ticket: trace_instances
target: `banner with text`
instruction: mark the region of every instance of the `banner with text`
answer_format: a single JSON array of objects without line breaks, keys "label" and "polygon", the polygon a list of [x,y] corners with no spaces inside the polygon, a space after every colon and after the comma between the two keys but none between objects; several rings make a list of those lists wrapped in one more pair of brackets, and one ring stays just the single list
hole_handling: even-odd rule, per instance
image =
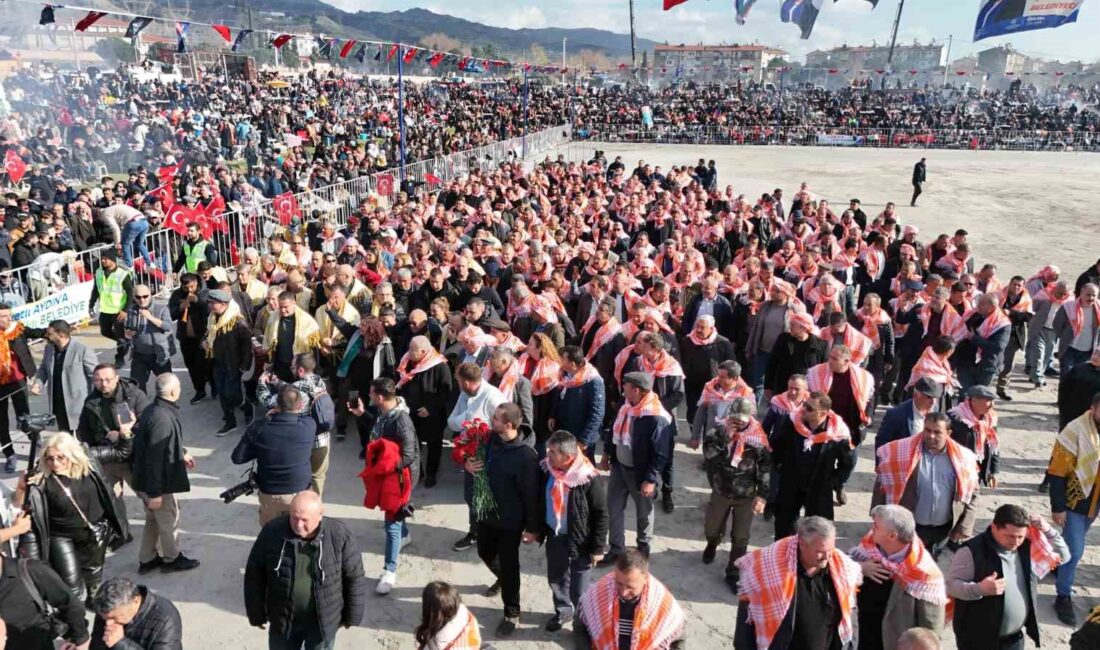
[{"label": "banner with text", "polygon": [[1079,10],[1085,0],[980,0],[980,6],[974,33],[974,42],[990,37],[1039,29],[1054,28],[1077,21]]},{"label": "banner with text", "polygon": [[13,308],[12,315],[14,320],[23,323],[25,327],[44,328],[53,320],[64,320],[72,324],[78,324],[88,318],[88,306],[93,285],[92,280],[66,287],[67,288],[40,301]]}]

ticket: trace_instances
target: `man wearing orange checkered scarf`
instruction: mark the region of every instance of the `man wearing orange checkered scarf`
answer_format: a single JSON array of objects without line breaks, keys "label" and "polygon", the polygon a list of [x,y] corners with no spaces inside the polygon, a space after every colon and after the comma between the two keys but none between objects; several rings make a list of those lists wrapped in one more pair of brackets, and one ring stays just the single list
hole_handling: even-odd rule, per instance
[{"label": "man wearing orange checkered scarf", "polygon": [[928,629],[938,635],[944,626],[947,597],[944,575],[916,535],[914,518],[911,512],[898,505],[878,505],[871,510],[872,528],[848,554],[862,566],[864,580],[857,597],[860,645],[865,650],[897,650],[899,637],[907,630],[916,627]]},{"label": "man wearing orange checkered scarf", "polygon": [[581,598],[576,632],[595,650],[619,650],[627,646],[631,650],[677,650],[684,647],[685,617],[677,601],[662,583],[649,573],[649,564],[646,554],[632,549],[619,556],[615,563],[615,570],[594,583]]},{"label": "man wearing orange checkered scarf", "polygon": [[970,537],[972,533],[979,487],[978,462],[974,453],[950,438],[950,420],[945,414],[933,412],[926,416],[922,433],[885,444],[877,450],[876,482],[871,505],[883,503],[900,505],[913,512],[918,536],[927,548],[937,555],[947,541],[958,542]]},{"label": "man wearing orange checkered scarf", "polygon": [[796,535],[785,537],[738,560],[737,564],[740,574],[739,604],[734,639],[734,650],[796,650],[825,647],[835,650],[855,650],[858,644],[855,622],[857,589],[864,579],[860,565],[836,548],[836,531],[832,522],[822,517],[812,516],[799,520]]}]

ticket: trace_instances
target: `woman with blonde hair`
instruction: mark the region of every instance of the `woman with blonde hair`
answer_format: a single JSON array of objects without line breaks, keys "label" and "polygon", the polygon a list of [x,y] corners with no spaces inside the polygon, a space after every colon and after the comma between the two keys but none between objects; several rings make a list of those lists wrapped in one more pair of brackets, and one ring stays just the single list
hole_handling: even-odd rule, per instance
[{"label": "woman with blonde hair", "polygon": [[531,383],[531,390],[533,405],[532,421],[536,439],[536,447],[540,458],[545,457],[545,444],[553,430],[551,422],[560,398],[560,390],[558,386],[561,374],[559,352],[549,336],[543,333],[534,333],[529,340],[525,351],[517,360],[520,371]]},{"label": "woman with blonde hair", "polygon": [[[39,559],[49,564],[78,598],[90,597],[100,585],[106,550],[111,538],[125,538],[129,529],[119,499],[108,484],[98,464],[87,456],[81,443],[70,433],[60,432],[47,437],[39,457],[39,472],[21,478],[17,495],[24,495],[29,502],[32,529],[24,536],[21,551],[24,556]],[[23,506],[21,497],[17,506]]]}]

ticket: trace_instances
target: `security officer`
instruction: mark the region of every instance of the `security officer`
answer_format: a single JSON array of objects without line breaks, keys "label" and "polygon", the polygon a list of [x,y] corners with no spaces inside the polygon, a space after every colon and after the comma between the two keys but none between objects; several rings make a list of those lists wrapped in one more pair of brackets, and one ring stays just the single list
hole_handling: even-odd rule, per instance
[{"label": "security officer", "polygon": [[99,304],[99,323],[101,335],[116,342],[115,366],[122,367],[129,345],[123,334],[123,327],[126,316],[126,308],[134,302],[133,294],[134,288],[132,272],[118,263],[116,250],[109,248],[103,251],[100,262],[100,267],[96,272],[89,302],[89,317],[94,319],[94,310],[97,300]]},{"label": "security officer", "polygon": [[197,273],[199,264],[204,261],[210,262],[211,266],[217,266],[216,252],[211,242],[203,238],[199,223],[190,223],[187,228],[187,232],[174,265],[174,271],[178,273],[182,269],[189,273]]}]

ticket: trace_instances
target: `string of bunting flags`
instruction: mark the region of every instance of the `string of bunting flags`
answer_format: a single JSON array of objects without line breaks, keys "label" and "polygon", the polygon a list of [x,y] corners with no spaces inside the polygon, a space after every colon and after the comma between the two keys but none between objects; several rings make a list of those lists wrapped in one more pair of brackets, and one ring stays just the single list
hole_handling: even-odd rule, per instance
[{"label": "string of bunting flags", "polygon": [[[472,73],[489,73],[518,68],[517,64],[507,60],[477,57],[401,43],[345,38],[319,34],[255,30],[223,24],[178,21],[173,19],[139,15],[128,12],[58,4],[34,2],[30,0],[12,0],[42,6],[39,25],[57,24],[57,11],[62,10],[84,13],[74,24],[74,31],[86,31],[105,16],[114,16],[131,19],[124,36],[135,43],[142,31],[154,22],[173,23],[177,39],[177,53],[188,52],[188,41],[191,29],[196,26],[209,27],[225,41],[231,52],[239,52],[249,34],[265,36],[267,45],[279,50],[295,39],[309,39],[316,43],[320,54],[330,58],[337,56],[341,59],[353,58],[363,65],[369,57],[376,61],[392,62],[399,53],[404,64],[423,62],[434,68],[446,64],[453,64],[461,71]],[[563,74],[579,69],[554,65],[534,65],[524,62],[522,69],[529,72]]]}]

